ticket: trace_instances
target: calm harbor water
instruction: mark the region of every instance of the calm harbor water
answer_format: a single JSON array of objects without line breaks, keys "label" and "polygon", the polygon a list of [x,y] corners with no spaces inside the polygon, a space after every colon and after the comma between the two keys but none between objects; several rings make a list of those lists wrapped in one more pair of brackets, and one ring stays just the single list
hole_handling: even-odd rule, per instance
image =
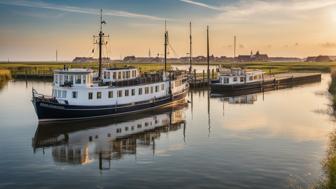
[{"label": "calm harbor water", "polygon": [[0,188],[134,188],[282,188],[306,188],[316,185],[323,173],[321,163],[326,157],[330,133],[336,130],[335,123],[330,113],[330,101],[327,91],[330,75],[324,74],[321,82],[288,89],[232,98],[209,98],[207,90],[192,90],[188,96],[189,103],[185,105],[139,115],[90,121],[39,125],[31,101],[31,88],[33,87],[40,92],[51,93],[51,83],[40,81],[11,81],[0,90],[0,150]]}]

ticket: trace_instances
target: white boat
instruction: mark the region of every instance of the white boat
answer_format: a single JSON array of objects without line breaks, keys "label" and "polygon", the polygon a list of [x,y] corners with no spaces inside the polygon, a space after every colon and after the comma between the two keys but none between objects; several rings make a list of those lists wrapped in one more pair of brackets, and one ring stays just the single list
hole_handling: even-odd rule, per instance
[{"label": "white boat", "polygon": [[[93,118],[107,116],[116,116],[144,111],[153,109],[168,105],[175,101],[184,100],[189,87],[185,72],[179,71],[166,71],[166,55],[165,60],[164,71],[146,74],[141,74],[135,67],[113,68],[102,68],[102,64],[101,47],[103,43],[104,34],[101,27],[99,35],[99,62],[98,77],[94,78],[95,72],[90,69],[70,69],[66,68],[54,71],[54,78],[53,83],[52,96],[40,94],[33,89],[33,96],[32,101],[36,111],[39,121],[49,121],[75,119]],[[168,33],[166,30],[165,35],[165,48],[167,45]],[[106,23],[101,18],[101,24]]]}]

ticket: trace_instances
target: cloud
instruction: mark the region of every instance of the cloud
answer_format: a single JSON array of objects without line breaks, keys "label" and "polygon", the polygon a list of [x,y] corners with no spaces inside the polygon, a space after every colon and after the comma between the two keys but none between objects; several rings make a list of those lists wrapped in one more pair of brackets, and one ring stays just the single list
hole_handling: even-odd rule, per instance
[{"label": "cloud", "polygon": [[331,42],[327,42],[320,45],[324,48],[336,48],[336,43]]},{"label": "cloud", "polygon": [[219,13],[216,18],[220,20],[236,20],[238,19],[251,20],[252,16],[258,16],[272,15],[272,17],[262,17],[265,18],[270,18],[272,21],[276,18],[280,18],[285,20],[294,17],[301,18],[306,16],[299,13],[306,11],[306,12],[324,8],[336,5],[336,0],[318,0],[320,1],[312,0],[277,0],[271,1],[257,0],[253,1],[249,0],[240,0],[233,4],[227,5],[224,4],[217,6],[212,5],[208,3],[202,3],[198,1],[192,0],[180,0],[180,1],[196,6],[218,11]]},{"label": "cloud", "polygon": [[214,10],[223,10],[221,9],[223,8],[214,6],[204,3],[198,2],[191,0],[181,0],[179,1],[183,2],[193,5],[206,8]]},{"label": "cloud", "polygon": [[[24,0],[14,0],[8,1],[10,0],[6,0],[4,1],[0,1],[0,4],[15,6],[27,7],[36,8],[46,9],[60,11],[64,12],[79,13],[84,14],[97,15],[99,10],[91,8],[87,8],[72,6],[63,5],[47,3],[45,2],[36,2]],[[148,15],[129,12],[125,11],[106,9],[104,9],[104,15],[109,16],[113,16],[131,18],[136,18],[154,20],[158,20],[160,21],[165,20],[164,18]]]}]

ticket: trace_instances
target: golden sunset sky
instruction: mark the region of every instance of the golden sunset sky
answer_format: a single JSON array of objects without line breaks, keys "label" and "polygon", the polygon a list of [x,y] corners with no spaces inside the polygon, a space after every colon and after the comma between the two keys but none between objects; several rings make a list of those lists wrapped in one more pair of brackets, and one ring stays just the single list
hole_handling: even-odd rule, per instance
[{"label": "golden sunset sky", "polygon": [[218,56],[233,56],[233,35],[237,36],[238,54],[248,54],[252,51],[258,50],[271,56],[302,57],[313,55],[336,55],[336,0],[330,0],[140,0],[107,0],[97,1],[61,0],[57,1],[45,0],[0,0],[0,61],[14,60],[21,61],[55,61],[55,51],[58,50],[59,60],[71,60],[77,56],[91,56],[91,50],[94,46],[92,36],[98,32],[98,16],[100,7],[104,10],[104,18],[107,23],[104,27],[104,32],[110,35],[107,50],[109,56],[114,59],[129,55],[142,56],[147,56],[150,48],[153,56],[163,53],[163,42],[164,20],[167,20],[170,44],[176,53],[170,50],[170,57],[186,56],[189,47],[188,28],[189,21],[192,21],[193,39],[193,56],[206,55],[206,25],[210,26],[210,42],[211,54]]}]

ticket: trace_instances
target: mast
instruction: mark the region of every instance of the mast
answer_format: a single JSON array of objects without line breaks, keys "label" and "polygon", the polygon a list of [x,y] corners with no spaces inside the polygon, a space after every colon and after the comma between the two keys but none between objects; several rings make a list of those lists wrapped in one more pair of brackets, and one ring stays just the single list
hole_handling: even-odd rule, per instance
[{"label": "mast", "polygon": [[102,8],[100,11],[100,24],[99,39],[98,46],[99,44],[99,63],[98,78],[101,79],[102,65],[102,50],[103,40],[104,34],[102,30],[102,25],[107,23],[102,19]]},{"label": "mast", "polygon": [[190,37],[189,35],[190,39],[189,37],[190,41],[189,40],[190,44],[189,51],[189,57],[190,55],[189,60],[190,65],[189,70],[189,74],[191,74],[192,70],[192,32],[191,23],[190,21],[189,27]]},{"label": "mast", "polygon": [[166,20],[165,22],[165,26],[164,41],[164,65],[165,63],[164,68],[165,73],[167,70],[167,52],[168,38],[168,32],[166,26]]},{"label": "mast", "polygon": [[209,66],[210,62],[209,47],[209,26],[207,26],[207,78],[209,83],[210,79],[210,70]]},{"label": "mast", "polygon": [[236,36],[234,36],[234,63],[236,59]]}]

